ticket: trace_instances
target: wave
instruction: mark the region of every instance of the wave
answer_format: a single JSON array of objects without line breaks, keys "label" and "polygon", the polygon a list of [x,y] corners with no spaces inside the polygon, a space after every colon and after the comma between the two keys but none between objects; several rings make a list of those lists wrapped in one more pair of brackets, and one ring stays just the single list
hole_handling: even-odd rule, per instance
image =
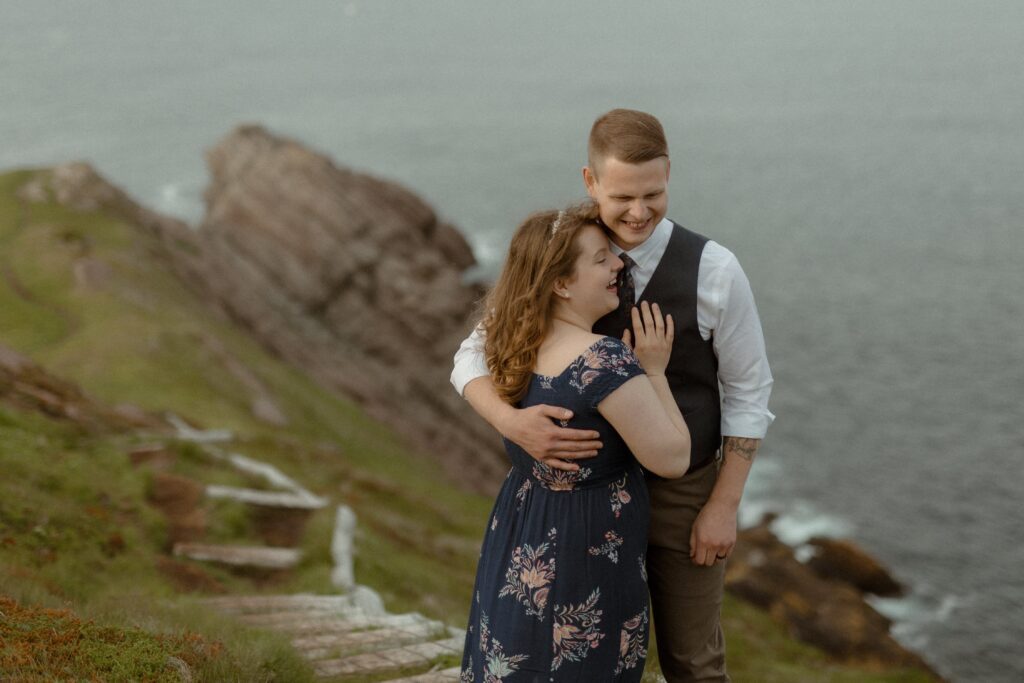
[{"label": "wave", "polygon": [[202,193],[201,187],[197,184],[185,181],[180,181],[162,184],[150,202],[154,209],[160,213],[178,218],[194,225],[198,223],[202,216],[203,208],[201,199]]},{"label": "wave", "polygon": [[934,629],[935,625],[947,622],[969,602],[964,596],[937,593],[927,584],[914,585],[909,595],[898,598],[883,598],[876,596],[866,596],[867,602],[881,614],[892,620],[893,624],[890,630],[894,638],[906,647],[921,652],[926,651],[930,643],[929,631]]},{"label": "wave", "polygon": [[785,489],[779,483],[784,474],[782,464],[779,460],[763,459],[752,469],[745,491],[745,496],[739,512],[738,521],[740,528],[748,528],[761,523],[768,515],[775,517],[770,526],[773,533],[783,542],[798,549],[814,536],[833,537],[849,537],[854,530],[854,525],[844,518],[822,512],[808,501],[797,499],[780,500],[778,492]]}]

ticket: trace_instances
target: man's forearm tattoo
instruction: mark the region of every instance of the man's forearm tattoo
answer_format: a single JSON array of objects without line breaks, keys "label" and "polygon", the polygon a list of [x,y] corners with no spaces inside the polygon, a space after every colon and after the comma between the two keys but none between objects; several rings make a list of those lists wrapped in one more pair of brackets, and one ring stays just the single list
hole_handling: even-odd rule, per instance
[{"label": "man's forearm tattoo", "polygon": [[733,452],[748,461],[752,461],[757,453],[761,439],[725,436],[723,440],[724,452]]}]

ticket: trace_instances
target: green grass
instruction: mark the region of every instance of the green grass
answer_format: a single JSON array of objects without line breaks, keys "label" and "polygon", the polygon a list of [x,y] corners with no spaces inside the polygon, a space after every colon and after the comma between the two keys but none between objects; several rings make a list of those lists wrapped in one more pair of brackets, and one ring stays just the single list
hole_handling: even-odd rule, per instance
[{"label": "green grass", "polygon": [[84,622],[68,611],[47,609],[25,609],[12,600],[0,597],[0,609],[7,618],[0,623],[0,641],[6,644],[0,656],[0,668],[13,678],[24,679],[57,676],[77,677],[87,674],[121,680],[142,679],[157,681],[181,680],[168,663],[169,657],[175,657],[191,668],[217,657],[223,647],[218,643],[208,643],[199,637],[188,634],[176,636],[157,635],[138,629],[100,626],[92,622]]},{"label": "green grass", "polygon": [[[144,502],[147,474],[128,466],[122,437],[83,434],[75,427],[0,407],[0,458],[5,476],[0,479],[0,591],[5,601],[0,642],[0,669],[18,679],[45,680],[44,673],[59,679],[148,680],[179,680],[165,665],[169,654],[183,659],[205,680],[270,680],[279,674],[286,680],[312,680],[307,665],[296,656],[285,640],[272,634],[248,631],[193,604],[192,599],[178,595],[154,563],[161,553],[165,532],[161,516]],[[226,573],[216,578],[239,589],[247,586]]]},{"label": "green grass", "polygon": [[[154,411],[173,411],[204,426],[233,429],[239,437],[229,448],[276,465],[315,492],[353,507],[360,521],[357,579],[381,592],[392,611],[418,611],[456,625],[467,615],[470,589],[452,576],[472,578],[480,534],[491,501],[453,489],[439,478],[431,462],[413,454],[386,427],[366,416],[354,403],[331,394],[299,372],[273,359],[246,335],[200,304],[152,254],[156,247],[144,233],[99,213],[78,213],[50,205],[19,205],[12,192],[29,174],[0,174],[0,269],[0,341],[33,358],[50,371],[80,384],[90,395],[110,404],[129,402]],[[105,623],[165,622],[142,605],[178,605],[182,598],[154,566],[154,558],[165,552],[167,535],[163,518],[145,502],[147,475],[128,466],[127,451],[152,439],[85,435],[35,416],[0,410],[0,467],[6,476],[0,484],[0,593],[48,606],[69,606],[90,619],[101,613]],[[330,545],[335,513],[333,506],[314,514],[306,527],[303,564],[287,578],[267,585],[211,567],[203,570],[231,592],[288,591],[332,592]],[[265,425],[251,416],[247,391],[203,340],[212,335],[265,384],[291,422],[284,429]],[[178,456],[173,472],[206,482],[259,488],[265,484],[210,459],[193,446],[175,446]],[[240,542],[254,536],[243,506],[218,502],[211,509],[211,540]],[[101,288],[77,287],[72,270],[87,242],[89,257],[107,264],[109,276]],[[414,524],[423,530],[422,543],[412,552],[403,544],[404,530]],[[246,652],[253,638],[225,638],[227,652]],[[432,547],[432,539],[449,539],[446,550]]]},{"label": "green grass", "polygon": [[[230,449],[273,464],[316,493],[352,507],[357,516],[356,580],[379,591],[391,612],[416,611],[461,628],[466,622],[479,546],[493,500],[463,491],[442,479],[430,459],[414,453],[385,426],[367,416],[357,405],[324,389],[306,375],[272,357],[247,334],[204,306],[167,268],[152,237],[101,212],[72,212],[54,204],[24,205],[13,194],[32,172],[0,173],[0,340],[109,404],[131,403],[155,412],[172,411],[208,428],[230,428],[237,436]],[[156,564],[167,550],[167,523],[145,500],[149,474],[128,466],[127,451],[152,439],[127,435],[90,435],[37,416],[0,408],[0,590],[26,607],[67,608],[101,628],[115,628],[138,647],[139,669],[127,678],[154,680],[141,667],[161,656],[140,653],[181,651],[184,634],[223,647],[202,661],[200,680],[309,680],[310,672],[279,635],[247,629],[202,607],[192,595],[182,594]],[[874,671],[831,664],[818,651],[795,642],[782,627],[749,605],[728,598],[723,609],[734,681],[912,682],[929,679],[913,672]],[[201,570],[227,592],[332,592],[330,544],[335,514],[333,505],[312,515],[305,529],[302,564],[285,578],[266,583],[211,566]],[[227,368],[208,341],[212,338],[257,377],[290,421],[286,427],[269,426],[252,417],[247,389]],[[175,446],[178,456],[173,472],[209,483],[259,487],[263,484],[213,461],[193,446]],[[252,538],[254,531],[242,506],[218,502],[210,508],[212,538],[226,542]],[[85,256],[101,264],[107,275],[95,286],[77,285],[73,267]],[[653,641],[647,681],[656,672]]]}]

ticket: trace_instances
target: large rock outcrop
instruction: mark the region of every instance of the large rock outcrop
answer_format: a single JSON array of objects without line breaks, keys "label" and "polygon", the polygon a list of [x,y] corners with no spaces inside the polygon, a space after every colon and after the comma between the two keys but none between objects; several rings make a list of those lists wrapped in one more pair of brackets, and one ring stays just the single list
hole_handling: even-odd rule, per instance
[{"label": "large rock outcrop", "polygon": [[[937,680],[942,680],[921,657],[900,645],[890,634],[891,621],[867,604],[862,587],[853,582],[861,576],[837,575],[834,562],[824,566],[797,561],[793,548],[782,543],[771,531],[770,518],[758,526],[741,531],[737,544],[728,562],[725,582],[727,590],[767,611],[778,621],[786,625],[795,637],[819,648],[838,660],[877,666],[883,668],[895,666],[926,670]],[[872,559],[872,580],[884,574],[889,580],[876,583],[889,589],[896,581]],[[841,545],[849,554],[863,559],[869,557],[850,542],[836,542],[828,545]]]},{"label": "large rock outcrop", "polygon": [[205,194],[207,213],[197,230],[141,207],[82,163],[55,168],[49,189],[60,202],[80,209],[108,209],[155,234],[178,275],[210,303],[253,334],[269,350],[325,386],[357,400],[371,414],[401,433],[413,447],[436,458],[439,465],[457,480],[478,490],[492,492],[507,468],[495,433],[469,409],[448,383],[452,355],[469,328],[479,289],[462,283],[462,273],[475,262],[468,244],[453,227],[441,221],[425,202],[398,185],[338,167],[326,157],[256,126],[243,126],[229,135],[206,154],[212,181]]},{"label": "large rock outcrop", "polygon": [[484,427],[447,383],[452,355],[468,326],[478,292],[461,282],[463,271],[475,262],[469,247],[453,227],[440,222],[428,204],[397,185],[337,167],[330,160],[294,142],[274,136],[257,126],[239,128],[207,153],[212,182],[205,195],[207,212],[199,230],[207,263],[202,280],[219,305],[274,352],[324,384],[357,399],[372,414],[404,434],[418,449],[434,454],[448,471],[466,483],[492,485],[503,471],[494,434]]}]

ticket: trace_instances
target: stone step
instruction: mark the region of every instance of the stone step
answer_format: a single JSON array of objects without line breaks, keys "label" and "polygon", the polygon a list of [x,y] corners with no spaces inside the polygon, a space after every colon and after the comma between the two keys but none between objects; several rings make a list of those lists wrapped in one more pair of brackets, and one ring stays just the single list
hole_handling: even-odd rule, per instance
[{"label": "stone step", "polygon": [[[298,636],[304,633],[311,632],[322,634],[386,628],[404,628],[430,621],[425,617],[415,613],[396,615],[388,615],[383,617],[366,615],[360,608],[354,607],[329,612],[321,611],[292,611],[276,613],[240,615],[238,619],[249,625],[275,630]],[[440,626],[440,622],[431,622],[436,624]]]},{"label": "stone step", "polygon": [[205,494],[208,498],[232,500],[256,506],[291,509],[310,510],[320,509],[326,506],[326,500],[304,492],[299,493],[280,491],[269,491],[219,485],[206,485]]},{"label": "stone step", "polygon": [[408,677],[397,679],[392,679],[383,683],[448,683],[452,681],[460,681],[461,667],[453,667],[447,669],[436,671],[432,671]]},{"label": "stone step", "polygon": [[426,665],[439,656],[455,654],[461,655],[465,638],[461,636],[439,641],[419,643],[402,647],[376,651],[347,657],[321,660],[313,662],[314,671],[321,677],[358,674],[378,674],[406,667]]},{"label": "stone step", "polygon": [[211,443],[232,441],[234,437],[232,432],[226,429],[200,430],[193,428],[178,416],[172,413],[168,413],[165,417],[170,424],[176,429],[178,439],[188,441],[192,441],[198,443]]},{"label": "stone step", "polygon": [[247,625],[295,634],[322,629],[333,629],[339,624],[353,624],[352,628],[372,628],[371,618],[358,606],[344,608],[291,610],[280,612],[262,612],[239,614],[236,618]]},{"label": "stone step", "polygon": [[289,611],[302,612],[322,612],[339,611],[352,608],[355,604],[351,595],[322,595],[305,593],[307,594],[284,594],[229,596],[207,598],[202,602],[220,611],[232,614],[277,613]]},{"label": "stone step", "polygon": [[225,461],[238,470],[261,478],[276,489],[287,491],[306,498],[312,501],[316,501],[326,507],[327,499],[316,496],[304,488],[296,481],[282,472],[271,464],[254,459],[239,453],[225,452],[207,445],[205,452],[215,459]]},{"label": "stone step", "polygon": [[394,648],[399,646],[416,644],[432,638],[437,638],[444,634],[444,625],[437,622],[424,621],[423,623],[410,625],[402,628],[382,628],[366,630],[350,630],[346,632],[308,635],[291,639],[292,646],[306,658],[311,660],[333,658]]},{"label": "stone step", "polygon": [[193,543],[176,543],[173,550],[175,556],[185,557],[196,560],[215,562],[240,567],[250,567],[281,570],[291,568],[297,565],[302,554],[298,549],[260,546],[213,545]]}]

